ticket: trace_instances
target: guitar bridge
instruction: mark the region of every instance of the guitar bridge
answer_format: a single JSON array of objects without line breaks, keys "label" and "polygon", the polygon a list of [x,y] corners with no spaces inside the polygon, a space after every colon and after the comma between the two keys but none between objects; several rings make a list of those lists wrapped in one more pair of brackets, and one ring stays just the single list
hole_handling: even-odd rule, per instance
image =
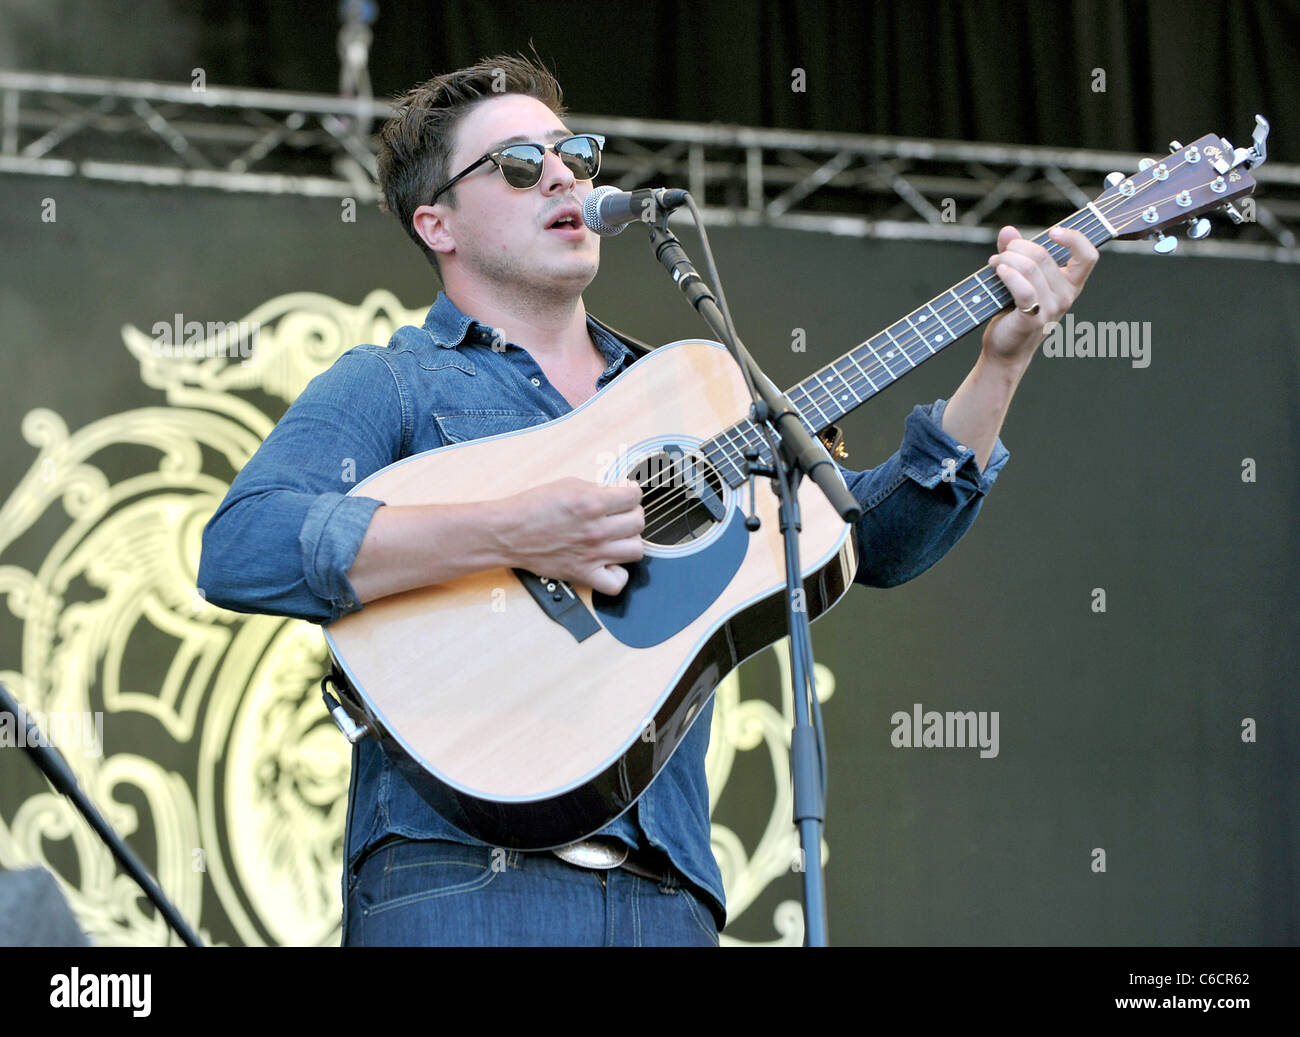
[{"label": "guitar bridge", "polygon": [[516,568],[511,570],[545,614],[565,628],[580,643],[602,629],[600,624],[566,582],[536,575],[528,571]]}]

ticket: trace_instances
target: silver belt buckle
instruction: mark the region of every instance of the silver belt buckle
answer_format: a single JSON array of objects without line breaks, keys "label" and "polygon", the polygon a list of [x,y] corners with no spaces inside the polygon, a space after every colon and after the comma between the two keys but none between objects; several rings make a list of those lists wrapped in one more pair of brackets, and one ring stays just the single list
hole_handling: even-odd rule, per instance
[{"label": "silver belt buckle", "polygon": [[560,859],[575,866],[592,869],[606,870],[619,867],[627,859],[629,851],[626,845],[616,840],[610,840],[593,838],[579,841],[550,851]]}]

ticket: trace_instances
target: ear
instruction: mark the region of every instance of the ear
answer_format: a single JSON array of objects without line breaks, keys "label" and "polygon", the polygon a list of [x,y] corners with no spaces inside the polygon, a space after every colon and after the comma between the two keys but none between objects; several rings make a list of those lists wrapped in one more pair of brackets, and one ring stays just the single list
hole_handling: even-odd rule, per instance
[{"label": "ear", "polygon": [[419,206],[412,215],[412,224],[417,234],[436,254],[448,254],[454,251],[456,246],[452,232],[443,217],[446,210],[439,204],[434,206],[426,205]]}]

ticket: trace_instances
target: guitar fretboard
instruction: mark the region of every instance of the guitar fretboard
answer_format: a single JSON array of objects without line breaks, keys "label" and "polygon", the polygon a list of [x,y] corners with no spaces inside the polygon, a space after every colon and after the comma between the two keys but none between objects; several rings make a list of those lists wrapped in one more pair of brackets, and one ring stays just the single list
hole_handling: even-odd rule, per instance
[{"label": "guitar fretboard", "polygon": [[[822,431],[958,339],[1014,303],[1010,292],[992,269],[986,266],[796,385],[786,393],[811,434]],[[747,418],[702,444],[702,450],[732,488],[746,481],[744,451],[755,449],[764,465],[772,461],[760,428]],[[1091,207],[1079,210],[1059,225],[1080,231],[1097,247],[1112,237]],[[1032,240],[1045,248],[1059,265],[1065,265],[1071,256],[1067,248],[1051,240],[1046,231]]]}]

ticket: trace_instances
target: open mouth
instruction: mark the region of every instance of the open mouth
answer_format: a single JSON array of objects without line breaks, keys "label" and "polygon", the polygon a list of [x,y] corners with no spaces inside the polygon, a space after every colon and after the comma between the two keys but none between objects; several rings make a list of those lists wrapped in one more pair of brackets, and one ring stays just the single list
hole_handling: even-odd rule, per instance
[{"label": "open mouth", "polygon": [[575,230],[584,228],[584,224],[579,213],[571,210],[565,210],[558,214],[547,226],[547,230]]}]

